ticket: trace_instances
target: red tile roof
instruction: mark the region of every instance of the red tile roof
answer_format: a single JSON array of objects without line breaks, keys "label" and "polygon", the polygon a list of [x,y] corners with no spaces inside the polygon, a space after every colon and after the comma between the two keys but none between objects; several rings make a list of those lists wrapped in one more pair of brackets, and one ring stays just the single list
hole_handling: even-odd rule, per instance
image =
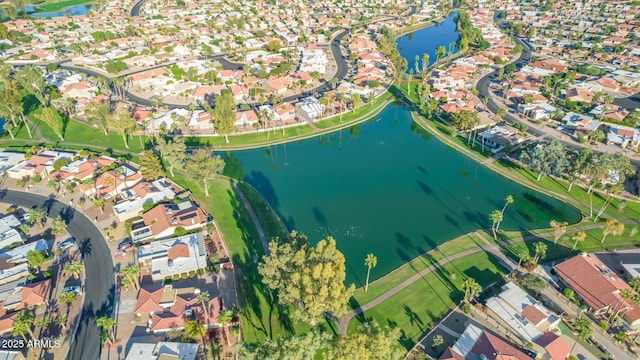
[{"label": "red tile roof", "polygon": [[536,339],[534,342],[544,348],[551,358],[553,360],[562,360],[566,359],[569,355],[571,350],[563,338],[553,333],[545,333]]},{"label": "red tile roof", "polygon": [[539,324],[541,322],[547,318],[548,317],[534,306],[530,305],[523,309],[522,314],[525,318],[531,322],[534,326]]},{"label": "red tile roof", "polygon": [[46,302],[50,299],[51,287],[51,278],[37,283],[25,285],[22,289],[21,294],[21,299],[20,303],[16,306],[16,310],[28,308],[42,304]]},{"label": "red tile roof", "polygon": [[488,331],[483,331],[481,335],[471,350],[470,353],[478,355],[484,355],[489,360],[533,360],[533,359],[510,344],[494,335],[487,332]]}]

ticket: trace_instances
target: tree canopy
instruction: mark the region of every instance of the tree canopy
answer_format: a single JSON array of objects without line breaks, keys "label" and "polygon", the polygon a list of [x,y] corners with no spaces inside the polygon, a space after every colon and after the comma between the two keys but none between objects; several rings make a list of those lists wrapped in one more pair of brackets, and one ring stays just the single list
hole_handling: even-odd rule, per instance
[{"label": "tree canopy", "polygon": [[279,242],[275,240],[269,243],[270,256],[264,256],[263,261],[258,267],[258,271],[263,277],[263,283],[273,290],[277,290],[280,303],[294,305],[292,317],[297,320],[312,323],[322,318],[324,313],[328,312],[337,317],[344,315],[347,310],[347,304],[355,289],[353,284],[347,287],[344,283],[346,276],[345,256],[336,247],[336,241],[330,237],[322,240],[314,247],[309,245],[304,235],[293,232],[288,239]]},{"label": "tree canopy", "polygon": [[406,351],[401,346],[399,342],[401,335],[401,330],[397,328],[390,329],[386,328],[382,328],[375,322],[367,322],[361,326],[357,332],[351,335],[339,338],[334,345],[328,351],[328,358],[336,360],[348,360],[352,359],[367,360],[385,360],[404,359]]},{"label": "tree canopy", "polygon": [[193,152],[187,160],[185,164],[185,169],[192,179],[197,182],[201,182],[204,186],[205,195],[209,197],[208,186],[208,180],[216,175],[221,173],[224,169],[225,163],[223,159],[221,159],[219,155],[212,155],[211,150],[200,148]]}]

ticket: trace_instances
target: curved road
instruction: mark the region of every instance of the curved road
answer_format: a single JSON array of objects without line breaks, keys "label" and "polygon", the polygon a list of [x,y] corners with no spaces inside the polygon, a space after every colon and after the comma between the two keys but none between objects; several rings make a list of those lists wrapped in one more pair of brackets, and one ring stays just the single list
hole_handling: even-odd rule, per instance
[{"label": "curved road", "polygon": [[144,4],[145,0],[140,0],[135,3],[130,12],[130,15],[133,16],[139,16],[140,14],[140,10],[142,5]]},{"label": "curved road", "polygon": [[0,193],[0,201],[29,208],[36,207],[45,209],[50,216],[60,215],[68,224],[67,230],[76,240],[80,252],[83,257],[86,277],[84,297],[84,303],[75,338],[71,339],[70,347],[67,359],[72,360],[99,359],[102,346],[99,339],[99,331],[96,325],[96,318],[105,315],[112,316],[115,303],[115,284],[114,267],[110,251],[101,233],[90,219],[80,212],[52,198],[26,192],[3,189]]}]

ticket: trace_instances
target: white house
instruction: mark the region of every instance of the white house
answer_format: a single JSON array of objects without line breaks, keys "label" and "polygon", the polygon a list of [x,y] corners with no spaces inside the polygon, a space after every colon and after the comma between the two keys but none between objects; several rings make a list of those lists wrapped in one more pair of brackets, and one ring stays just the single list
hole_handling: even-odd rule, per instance
[{"label": "white house", "polygon": [[122,222],[139,215],[142,210],[145,203],[149,202],[154,204],[164,200],[171,200],[175,197],[175,193],[171,185],[165,181],[167,180],[163,178],[150,182],[141,182],[119,194],[123,200],[116,204],[113,208],[118,220]]},{"label": "white house", "polygon": [[322,117],[323,113],[323,107],[315,97],[311,97],[304,98],[297,104],[298,110],[303,116],[313,120]]},{"label": "white house", "polygon": [[146,268],[151,271],[152,280],[157,281],[161,280],[166,277],[189,272],[207,267],[207,254],[204,240],[204,236],[202,232],[198,232],[162,241],[154,241],[149,244],[143,245],[138,248],[138,261],[141,266]]},{"label": "white house", "polygon": [[196,360],[198,353],[199,345],[191,343],[171,342],[160,342],[156,343],[133,343],[130,348],[125,360],[167,360],[171,359],[178,360]]}]

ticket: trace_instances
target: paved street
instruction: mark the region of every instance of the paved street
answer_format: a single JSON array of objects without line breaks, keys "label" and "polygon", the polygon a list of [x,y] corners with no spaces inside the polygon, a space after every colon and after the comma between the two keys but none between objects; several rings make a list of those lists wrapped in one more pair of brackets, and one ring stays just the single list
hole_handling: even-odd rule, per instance
[{"label": "paved street", "polygon": [[46,209],[50,217],[60,215],[68,222],[67,230],[75,238],[84,260],[86,274],[85,301],[82,311],[81,320],[75,337],[72,341],[68,359],[73,360],[98,359],[102,347],[99,340],[99,331],[96,325],[96,319],[103,315],[112,316],[115,298],[115,283],[112,258],[108,247],[101,233],[89,218],[83,214],[53,198],[25,192],[3,189],[0,193],[0,201],[13,204],[28,208],[39,207]]}]

